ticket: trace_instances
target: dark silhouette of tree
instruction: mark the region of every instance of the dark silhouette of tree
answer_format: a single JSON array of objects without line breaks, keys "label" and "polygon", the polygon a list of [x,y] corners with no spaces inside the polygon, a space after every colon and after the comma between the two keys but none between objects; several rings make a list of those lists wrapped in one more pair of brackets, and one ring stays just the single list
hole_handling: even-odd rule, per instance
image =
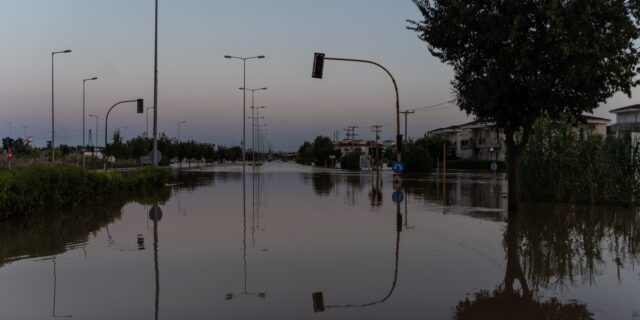
[{"label": "dark silhouette of tree", "polygon": [[312,144],[307,141],[305,141],[300,147],[298,150],[296,158],[296,162],[302,164],[310,164],[313,160],[313,148]]},{"label": "dark silhouette of tree", "polygon": [[313,160],[316,166],[329,167],[332,163],[332,159],[330,159],[331,154],[332,155],[339,159],[339,151],[334,148],[332,141],[329,137],[323,136],[317,136],[314,140],[312,146],[312,150]]},{"label": "dark silhouette of tree", "polygon": [[639,37],[638,25],[633,16],[638,17],[638,0],[603,1],[599,0],[529,1],[485,0],[452,1],[447,0],[413,0],[425,19],[421,22],[411,21],[410,29],[419,33],[419,38],[427,43],[431,54],[453,67],[455,76],[452,85],[460,108],[483,122],[494,122],[504,133],[507,150],[509,189],[509,210],[518,210],[517,165],[530,136],[533,124],[543,115],[554,119],[566,115],[576,118],[584,112],[589,112],[619,91],[631,96],[631,88],[638,84],[636,77],[639,55],[634,43]]}]

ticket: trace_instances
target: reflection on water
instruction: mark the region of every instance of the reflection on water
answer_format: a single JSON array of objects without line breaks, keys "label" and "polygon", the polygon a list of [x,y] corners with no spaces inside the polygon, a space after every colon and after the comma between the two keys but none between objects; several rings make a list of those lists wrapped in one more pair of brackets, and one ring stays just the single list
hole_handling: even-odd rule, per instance
[{"label": "reflection on water", "polygon": [[0,222],[0,319],[47,319],[55,316],[88,319],[188,319],[211,318],[236,319],[306,319],[322,317],[337,319],[631,319],[640,317],[640,276],[636,268],[640,260],[640,216],[635,208],[524,205],[518,214],[506,214],[505,177],[482,173],[462,172],[448,174],[446,180],[437,175],[405,177],[402,186],[404,197],[398,197],[389,173],[322,171],[286,164],[267,164],[243,178],[238,169],[176,173],[171,193],[127,199],[111,199],[102,205]]}]

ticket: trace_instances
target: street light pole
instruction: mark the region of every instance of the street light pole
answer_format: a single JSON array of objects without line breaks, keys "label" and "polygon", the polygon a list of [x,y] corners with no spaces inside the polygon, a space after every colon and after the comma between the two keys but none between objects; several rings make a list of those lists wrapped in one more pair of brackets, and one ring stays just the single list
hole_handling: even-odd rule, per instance
[{"label": "street light pole", "polygon": [[178,142],[180,142],[180,125],[185,123],[188,122],[184,120],[182,121],[178,121]]},{"label": "street light pole", "polygon": [[27,136],[27,127],[28,129],[29,125],[22,125],[22,126],[24,129],[24,138],[26,144]]},{"label": "street light pole", "polygon": [[[252,120],[252,159],[254,170],[256,165],[255,158],[255,140],[256,136],[255,131],[255,116],[254,112],[255,106],[255,102],[254,95],[255,91],[266,90],[268,89],[264,86],[263,88],[251,89],[246,89],[247,91],[251,91],[252,95],[252,100],[251,104],[252,114],[251,118]],[[245,88],[238,88],[241,90],[245,90]]]},{"label": "street light pole", "polygon": [[405,143],[408,143],[407,125],[407,122],[408,114],[412,114],[415,113],[415,110],[407,110],[405,111],[401,111],[400,113],[404,114],[405,118],[405,134],[404,139]]},{"label": "street light pole", "polygon": [[51,157],[52,165],[56,164],[55,163],[55,134],[54,127],[55,129],[54,112],[54,55],[61,53],[71,53],[72,51],[67,49],[67,50],[52,52],[51,55],[51,74],[52,78],[51,85],[52,83],[51,98],[51,105],[52,113],[51,124],[52,122],[51,130],[52,134],[51,143],[51,150],[52,154]]},{"label": "street light pole", "polygon": [[96,121],[96,125],[95,134],[96,138],[95,139],[95,147],[97,147],[99,145],[98,140],[99,142],[98,136],[99,138],[98,129],[98,120],[99,116],[97,115],[90,114],[89,117],[94,117]]},{"label": "street light pole", "polygon": [[158,166],[157,147],[157,122],[158,114],[157,110],[158,78],[158,0],[155,0],[155,31],[154,54],[154,91],[153,95],[154,103],[153,102],[154,110],[154,114],[153,121],[154,119],[153,128],[153,152],[152,156],[154,168]]},{"label": "street light pole", "polygon": [[84,149],[86,148],[85,139],[85,131],[86,133],[85,126],[85,91],[86,81],[96,80],[99,78],[95,77],[91,77],[93,78],[83,79],[83,93],[82,124],[82,148],[83,152],[82,157],[82,161],[83,169],[85,166],[85,154]]},{"label": "street light pole", "polygon": [[[265,106],[255,107],[256,111],[256,120],[255,118],[257,130],[256,135],[258,139],[258,150],[260,150],[260,121],[259,119],[261,118],[259,115],[259,110],[265,108]],[[255,165],[255,158],[254,160],[254,167]]]},{"label": "street light pole", "polygon": [[149,136],[149,115],[148,111],[149,109],[153,109],[155,107],[147,107],[146,110],[146,138],[150,137]]},{"label": "street light pole", "polygon": [[395,90],[396,100],[396,128],[397,140],[396,161],[401,161],[402,143],[402,136],[400,133],[400,113],[399,94],[397,84],[395,79],[388,69],[378,63],[372,61],[359,59],[325,57],[324,53],[316,53],[314,58],[314,68],[313,72],[312,77],[321,79],[322,77],[323,66],[325,60],[356,62],[371,64],[375,65],[383,70],[388,74],[392,81]]},{"label": "street light pole", "polygon": [[243,129],[242,148],[243,170],[243,177],[246,171],[246,90],[246,61],[252,59],[264,59],[266,56],[262,55],[251,57],[238,57],[227,55],[223,56],[227,59],[238,59],[243,61],[243,103],[243,117],[242,115],[243,123]]},{"label": "street light pole", "polygon": [[105,140],[104,148],[105,154],[103,155],[104,159],[104,169],[106,172],[107,168],[107,159],[106,150],[107,146],[108,128],[108,118],[110,113],[114,107],[121,104],[131,102],[137,102],[138,108],[138,113],[142,113],[143,99],[134,99],[136,100],[131,100],[121,101],[113,105],[108,111],[105,118],[105,136],[104,140]]}]

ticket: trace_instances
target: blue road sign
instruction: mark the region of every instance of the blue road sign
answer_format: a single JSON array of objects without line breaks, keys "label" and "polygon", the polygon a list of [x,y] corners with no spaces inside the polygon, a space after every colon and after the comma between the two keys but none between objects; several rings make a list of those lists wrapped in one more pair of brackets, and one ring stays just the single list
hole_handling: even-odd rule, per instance
[{"label": "blue road sign", "polygon": [[392,165],[392,170],[396,173],[401,173],[403,172],[405,168],[404,164],[400,161],[394,161]]},{"label": "blue road sign", "polygon": [[396,203],[402,202],[404,199],[404,193],[401,191],[395,191],[392,195],[392,200]]}]

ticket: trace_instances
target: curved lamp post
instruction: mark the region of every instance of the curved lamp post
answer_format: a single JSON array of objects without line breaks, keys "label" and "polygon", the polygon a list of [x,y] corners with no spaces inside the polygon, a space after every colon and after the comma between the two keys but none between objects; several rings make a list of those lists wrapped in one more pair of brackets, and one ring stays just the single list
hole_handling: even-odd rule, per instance
[{"label": "curved lamp post", "polygon": [[105,118],[105,154],[103,155],[104,159],[104,169],[106,172],[107,168],[107,157],[106,150],[107,146],[108,128],[108,118],[110,113],[114,107],[121,104],[131,102],[136,102],[137,104],[137,113],[143,113],[144,109],[144,100],[142,99],[138,99],[134,100],[131,100],[121,101],[113,105],[108,111]]},{"label": "curved lamp post", "polygon": [[52,112],[51,123],[52,123],[51,130],[52,134],[51,143],[51,149],[52,153],[51,160],[52,165],[55,164],[55,134],[54,130],[55,126],[54,115],[54,58],[55,54],[66,53],[71,53],[72,51],[67,49],[62,51],[56,51],[51,53],[51,74],[52,78],[51,85],[52,83],[51,96],[51,108]]},{"label": "curved lamp post", "polygon": [[326,57],[324,53],[314,53],[314,62],[313,67],[312,78],[322,79],[323,75],[324,60],[329,60],[344,61],[365,63],[374,65],[380,68],[386,72],[392,80],[395,91],[396,97],[396,125],[397,141],[396,160],[399,161],[401,160],[402,145],[402,136],[400,133],[400,111],[399,96],[397,84],[395,79],[391,73],[383,66],[378,63],[371,61],[359,59],[340,58]]},{"label": "curved lamp post", "polygon": [[82,121],[82,144],[83,148],[82,161],[83,169],[85,166],[85,154],[84,149],[86,148],[85,137],[85,131],[86,133],[85,126],[85,89],[86,81],[90,81],[99,79],[96,77],[91,77],[93,78],[83,79],[83,92]]},{"label": "curved lamp post", "polygon": [[243,175],[245,174],[246,168],[246,119],[245,121],[246,115],[246,61],[253,59],[264,59],[266,56],[262,55],[250,57],[240,57],[225,55],[224,58],[229,59],[238,59],[243,61],[243,86],[241,90],[243,90],[243,116],[242,114],[243,122],[243,130],[242,147],[243,169]]}]

